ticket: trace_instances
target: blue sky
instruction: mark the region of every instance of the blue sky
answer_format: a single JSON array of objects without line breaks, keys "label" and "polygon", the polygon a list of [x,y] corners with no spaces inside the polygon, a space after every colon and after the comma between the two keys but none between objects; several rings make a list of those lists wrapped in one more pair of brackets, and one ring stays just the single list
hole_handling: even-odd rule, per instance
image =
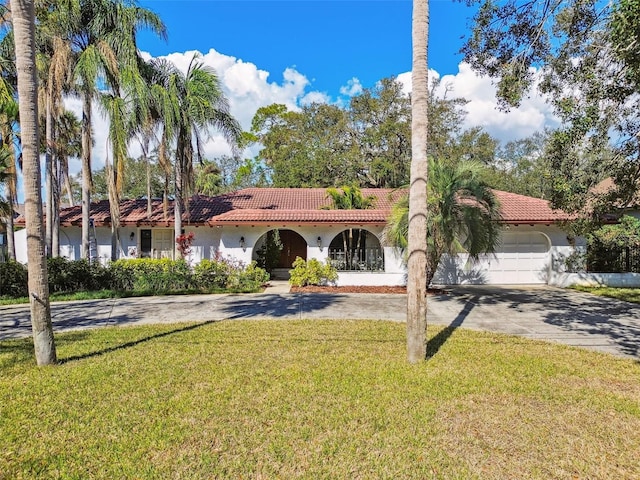
[{"label": "blue sky", "polygon": [[[164,42],[148,32],[139,35],[139,47],[155,56],[195,49],[205,53],[212,48],[220,52],[254,64],[270,73],[269,80],[282,82],[282,71],[291,66],[310,80],[309,88],[337,96],[341,87],[354,77],[358,78],[364,87],[372,87],[379,79],[409,71],[411,67],[411,0],[196,0],[144,0],[139,4],[159,14],[168,27],[168,41]],[[463,3],[448,0],[431,1],[430,49],[429,65],[441,74],[456,73],[461,57],[458,52],[462,44],[461,36],[465,34],[466,19],[473,12]]]},{"label": "blue sky", "polygon": [[[408,94],[411,89],[411,0],[140,0],[139,4],[157,13],[168,27],[168,41],[164,41],[145,31],[138,34],[139,49],[149,57],[164,57],[185,72],[196,51],[200,54],[200,61],[216,71],[229,102],[231,113],[247,131],[257,109],[275,103],[283,104],[292,110],[315,101],[347,106],[350,98],[385,77],[396,76]],[[525,138],[555,122],[553,114],[542,98],[535,94],[524,100],[521,107],[506,114],[496,109],[495,89],[490,79],[479,76],[463,63],[459,53],[472,11],[464,3],[448,0],[430,0],[429,68],[431,76],[442,79],[436,95],[466,99],[467,116],[462,128],[481,127],[501,142]],[[108,123],[96,104],[93,122],[95,141],[92,155],[94,169],[101,169],[108,153],[107,144]],[[212,159],[230,153],[228,145],[217,132],[213,131],[203,150],[207,158]],[[78,98],[67,98],[66,107],[81,116],[81,104]],[[243,154],[251,158],[258,153],[260,146],[256,144]],[[130,155],[139,156],[139,147],[132,141]],[[71,162],[70,169],[75,174],[80,168],[79,162]]]}]

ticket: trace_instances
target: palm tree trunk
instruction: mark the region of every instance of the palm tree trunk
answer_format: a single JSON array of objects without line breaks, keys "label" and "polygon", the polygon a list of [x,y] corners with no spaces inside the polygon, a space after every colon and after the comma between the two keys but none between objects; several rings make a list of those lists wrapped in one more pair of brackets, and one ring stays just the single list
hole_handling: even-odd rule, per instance
[{"label": "palm tree trunk", "polygon": [[81,258],[85,259],[89,259],[90,253],[90,246],[89,242],[90,232],[90,209],[92,180],[91,165],[91,150],[92,146],[91,135],[91,95],[85,92],[83,96],[82,136],[82,235]]},{"label": "palm tree trunk", "polygon": [[7,231],[7,250],[8,259],[12,261],[16,260],[15,246],[14,229],[14,215],[15,205],[12,196],[8,194],[9,214],[7,217],[6,227]]},{"label": "palm tree trunk", "polygon": [[52,238],[51,256],[55,258],[60,256],[60,252],[59,236],[60,230],[60,199],[61,183],[60,168],[57,153],[54,148],[52,155],[54,160],[52,164],[52,175],[53,179],[52,186]]},{"label": "palm tree trunk", "polygon": [[114,261],[118,259],[120,248],[119,228],[120,226],[120,213],[119,202],[120,200],[116,185],[117,181],[115,169],[109,162],[107,158],[106,167],[106,173],[108,181],[108,193],[110,206],[111,222],[111,260]]},{"label": "palm tree trunk", "polygon": [[46,141],[45,161],[46,183],[46,212],[45,216],[46,224],[46,250],[49,257],[53,256],[53,207],[53,171],[52,136],[53,124],[51,102],[48,91],[47,94],[45,110],[45,131]]},{"label": "palm tree trunk", "polygon": [[[182,257],[177,246],[177,238],[182,234],[182,201],[183,203],[182,194],[182,170],[180,165],[177,165],[175,173],[175,187],[174,210],[174,258],[177,259]],[[179,163],[179,162],[176,158],[176,162]]]},{"label": "palm tree trunk", "polygon": [[416,363],[426,359],[427,347],[426,329],[427,325],[426,275],[427,259],[427,185],[428,173],[427,148],[428,110],[428,81],[427,58],[429,11],[428,0],[413,0],[412,38],[413,44],[412,75],[412,126],[412,156],[410,178],[408,239],[407,319],[407,358],[410,363]]},{"label": "palm tree trunk", "polygon": [[28,286],[30,297],[31,317],[36,361],[39,366],[55,363],[57,359],[51,319],[45,251],[44,227],[42,217],[41,176],[39,157],[38,121],[37,106],[37,80],[35,64],[35,21],[33,0],[12,0],[11,4],[15,41],[16,64],[20,113],[20,126],[22,138],[23,170],[28,266]]},{"label": "palm tree trunk", "polygon": [[71,182],[68,172],[64,173],[63,172],[64,177],[65,191],[66,189],[67,198],[69,206],[73,206],[75,203],[73,198],[73,194]]}]

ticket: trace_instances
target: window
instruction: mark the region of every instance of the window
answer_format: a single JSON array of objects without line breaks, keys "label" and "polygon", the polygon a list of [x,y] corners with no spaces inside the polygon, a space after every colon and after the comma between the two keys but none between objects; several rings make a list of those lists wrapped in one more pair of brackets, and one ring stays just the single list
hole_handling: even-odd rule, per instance
[{"label": "window", "polygon": [[329,261],[338,271],[384,271],[384,261],[383,250],[377,237],[368,231],[361,229],[348,229],[335,236],[329,246]]}]

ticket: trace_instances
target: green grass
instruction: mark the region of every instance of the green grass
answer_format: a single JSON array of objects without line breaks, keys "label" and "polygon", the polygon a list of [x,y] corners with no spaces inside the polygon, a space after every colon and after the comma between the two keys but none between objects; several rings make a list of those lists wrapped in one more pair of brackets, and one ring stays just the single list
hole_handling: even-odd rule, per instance
[{"label": "green grass", "polygon": [[596,295],[619,299],[620,300],[636,303],[640,303],[640,288],[626,288],[604,287],[591,287],[575,285],[575,286],[570,287],[576,290],[589,293]]},{"label": "green grass", "polygon": [[60,366],[35,368],[30,339],[0,341],[0,479],[202,479],[209,478],[406,479],[554,479],[640,479],[640,363],[579,349],[495,334],[429,327],[431,360],[415,367],[405,363],[405,326],[387,321],[242,321],[86,330],[56,336]]}]

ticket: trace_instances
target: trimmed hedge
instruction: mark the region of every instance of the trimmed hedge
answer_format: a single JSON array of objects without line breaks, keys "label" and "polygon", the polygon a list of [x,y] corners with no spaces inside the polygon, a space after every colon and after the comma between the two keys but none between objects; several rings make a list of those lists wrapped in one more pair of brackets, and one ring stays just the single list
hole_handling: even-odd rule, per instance
[{"label": "trimmed hedge", "polygon": [[[110,263],[107,267],[84,260],[71,261],[63,258],[50,258],[48,262],[49,289],[51,293],[70,293],[82,291],[109,290],[138,293],[164,293],[194,291],[206,293],[227,291],[240,292],[249,292],[256,291],[269,280],[269,274],[253,262],[249,265],[230,259],[204,260],[193,268],[184,260],[156,259],[123,259]],[[28,296],[28,275],[26,266],[17,262],[0,263],[0,296],[14,298]]]}]

